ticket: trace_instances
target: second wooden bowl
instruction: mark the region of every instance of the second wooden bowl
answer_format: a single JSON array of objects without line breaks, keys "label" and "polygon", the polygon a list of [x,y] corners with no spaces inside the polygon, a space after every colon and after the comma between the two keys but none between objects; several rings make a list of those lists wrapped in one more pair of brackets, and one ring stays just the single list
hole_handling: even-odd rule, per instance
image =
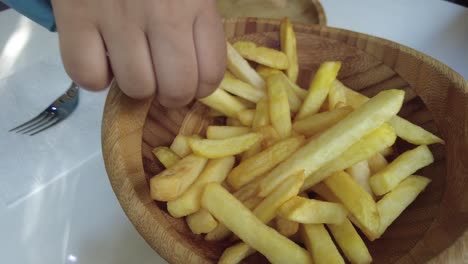
[{"label": "second wooden bowl", "polygon": [[[436,161],[420,173],[432,179],[432,183],[386,232],[382,238],[368,245],[375,263],[421,263],[438,256],[442,250],[450,246],[468,227],[468,154],[468,86],[463,78],[446,66],[427,56],[398,44],[363,34],[313,25],[295,24],[297,38],[300,68],[299,84],[305,88],[321,62],[328,60],[338,60],[344,63],[338,77],[346,85],[371,97],[383,89],[398,88],[406,90],[405,104],[399,115],[439,135],[446,140],[446,145],[431,145]],[[153,157],[150,149],[162,145],[169,145],[178,132],[187,133],[200,131],[211,121],[206,114],[206,108],[197,105],[196,111],[190,111],[190,107],[174,110],[164,108],[152,99],[143,102],[130,99],[114,84],[109,93],[104,112],[102,138],[104,158],[110,181],[122,207],[138,231],[159,254],[171,263],[215,263],[229,242],[205,242],[202,236],[192,235],[183,219],[175,219],[168,214],[164,203],[154,202],[150,197],[148,179],[164,168]],[[279,47],[279,22],[274,20],[246,19],[225,22],[225,34],[230,39],[247,39],[272,47]],[[460,250],[450,255],[457,263],[461,263],[465,248],[461,243]],[[262,259],[258,254],[246,259],[247,263],[257,263]],[[408,148],[408,144],[398,140],[396,147],[399,152]],[[441,263],[448,263],[447,254],[439,257]]]}]

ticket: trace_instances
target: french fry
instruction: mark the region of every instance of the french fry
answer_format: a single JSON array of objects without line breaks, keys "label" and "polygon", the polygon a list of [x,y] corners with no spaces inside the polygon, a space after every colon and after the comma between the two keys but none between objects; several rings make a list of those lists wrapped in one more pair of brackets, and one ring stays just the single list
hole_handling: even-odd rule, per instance
[{"label": "french fry", "polygon": [[[277,211],[280,206],[289,199],[294,196],[298,194],[299,189],[303,182],[304,178],[303,170],[299,172],[294,174],[290,178],[286,180],[276,189],[267,197],[260,202],[255,208],[252,212],[262,223],[268,223],[274,219]],[[237,254],[245,254],[246,251],[242,252],[237,252]]]},{"label": "french fry", "polygon": [[269,126],[264,126],[260,127],[255,130],[256,132],[261,134],[262,136],[261,144],[263,149],[270,147],[281,139],[278,133],[272,126],[268,125]]},{"label": "french fry", "polygon": [[372,262],[372,258],[364,242],[352,224],[347,218],[343,223],[338,225],[327,225],[328,228],[334,239],[348,260],[352,263],[367,264]]},{"label": "french fry", "polygon": [[[394,116],[389,122],[393,127],[398,136],[408,142],[417,145],[428,145],[438,143],[444,144],[444,140],[440,138],[426,130],[398,116]],[[369,100],[369,98],[343,85],[342,83],[338,82],[337,85],[341,85],[344,92],[347,100],[347,104],[351,106],[356,109]]]},{"label": "french fry", "polygon": [[202,198],[202,206],[206,209],[220,222],[227,226],[229,229],[248,245],[258,251],[268,259],[271,263],[311,263],[311,259],[306,251],[296,244],[283,236],[273,229],[263,223],[240,202],[227,191],[218,184],[214,183],[210,183],[205,188]]},{"label": "french fry", "polygon": [[[267,79],[273,76],[277,86],[281,86],[286,92],[288,99],[288,101],[291,112],[295,113],[296,112],[300,109],[302,102],[298,95],[294,92],[293,87],[298,85],[295,85],[288,79],[284,73],[280,72],[278,74],[274,74],[270,75]],[[268,80],[267,83],[268,85]]]},{"label": "french fry", "polygon": [[237,100],[242,104],[243,104],[246,109],[252,109],[256,107],[256,103],[245,99],[241,97],[237,96],[235,96],[233,97]]},{"label": "french fry", "polygon": [[[240,201],[250,210],[253,210],[263,199],[259,197],[256,197],[253,193],[256,192],[256,188],[254,188],[252,194],[248,194],[248,190],[246,189],[247,192],[240,194],[239,191],[234,194],[233,195]],[[224,225],[222,223],[218,223],[217,227],[213,230],[205,235],[205,240],[210,241],[217,241],[222,240],[228,237],[232,234],[230,230]],[[245,195],[254,195],[249,197]],[[248,188],[248,185],[244,186]],[[258,185],[254,186],[257,187]]]},{"label": "french fry", "polygon": [[265,99],[260,100],[256,107],[255,114],[254,118],[251,124],[252,124],[252,128],[255,129],[260,127],[265,126],[270,124],[270,120],[269,105],[268,98],[263,98]]},{"label": "french fry", "polygon": [[237,117],[237,113],[245,109],[247,107],[233,96],[229,94],[225,91],[221,89],[216,89],[213,93],[206,97],[198,99],[199,101],[208,106],[224,114],[229,117]]},{"label": "french fry", "polygon": [[238,119],[243,126],[248,126],[250,127],[252,125],[254,118],[256,114],[256,111],[252,109],[246,109],[239,112],[237,118],[238,116]]},{"label": "french fry", "polygon": [[378,209],[377,211],[377,206],[372,196],[363,189],[352,179],[350,175],[343,171],[341,171],[331,175],[324,180],[325,185],[327,186],[346,208],[356,219],[362,227],[364,227],[368,233],[374,234],[378,232],[380,223]]},{"label": "french fry", "polygon": [[206,133],[207,137],[207,139],[222,139],[243,135],[248,133],[252,131],[251,130],[250,128],[242,126],[208,126]]},{"label": "french fry", "polygon": [[176,199],[186,191],[199,175],[207,163],[207,159],[196,155],[190,154],[173,165],[150,179],[150,186],[151,196],[154,200],[163,201],[170,201]]},{"label": "french fry", "polygon": [[232,155],[224,158],[209,160],[201,173],[189,188],[178,198],[167,203],[167,209],[172,216],[177,218],[180,217],[195,213],[201,208],[201,197],[204,186],[208,183],[213,182],[221,183],[227,176],[233,167],[235,159]]},{"label": "french fry", "polygon": [[359,140],[336,158],[328,162],[321,167],[307,178],[301,190],[304,191],[318,183],[333,173],[343,170],[359,162],[367,159],[376,153],[388,146],[393,145],[396,139],[396,135],[391,126],[387,124],[383,124],[382,126],[376,129]]},{"label": "french fry", "polygon": [[241,161],[243,161],[258,153],[262,151],[262,145],[260,140],[259,142],[258,142],[251,146],[248,150],[241,154]]},{"label": "french fry", "polygon": [[344,261],[326,229],[323,224],[305,224],[301,225],[301,229],[302,239],[304,242],[313,259],[313,263],[317,264],[342,263],[344,264]]},{"label": "french fry", "polygon": [[189,144],[193,152],[198,155],[208,158],[213,159],[225,157],[239,154],[243,152],[248,149],[257,142],[261,140],[261,135],[258,133],[249,133],[244,135],[233,137],[225,139],[189,139]]},{"label": "french fry", "polygon": [[[307,90],[301,88],[295,83],[290,80],[282,71],[268,67],[263,65],[258,65],[260,66],[257,66],[256,70],[262,78],[266,79],[270,76],[276,74],[281,74],[286,77],[287,82],[286,83],[287,87],[291,89],[299,98],[300,100],[304,100],[307,95]],[[291,104],[291,99],[290,102]]]},{"label": "french fry", "polygon": [[281,78],[281,74],[269,76],[267,80],[270,119],[273,126],[280,136],[282,138],[286,138],[290,136],[292,127],[291,122],[291,113],[287,94],[285,89],[280,80]]},{"label": "french fry", "polygon": [[369,178],[371,175],[370,169],[367,160],[363,160],[353,165],[345,170],[354,180],[357,183],[367,192],[373,197],[373,193],[370,187],[369,182]]},{"label": "french fry", "polygon": [[[236,118],[231,117],[227,117],[226,120],[226,125],[229,126],[244,126],[244,124],[243,124]],[[246,111],[247,110],[244,110],[240,112]]]},{"label": "french fry", "polygon": [[369,179],[369,183],[373,191],[376,195],[382,195],[394,189],[400,182],[418,170],[432,163],[434,160],[432,153],[426,145],[421,145],[400,155],[396,159],[383,169]]},{"label": "french fry", "polygon": [[266,90],[265,86],[265,82],[243,57],[233,48],[231,44],[227,42],[227,66],[228,70],[241,80],[257,88],[262,90]]},{"label": "french fry", "polygon": [[376,153],[367,160],[371,175],[373,175],[380,171],[388,165],[388,163],[384,156],[380,153]]},{"label": "french fry", "polygon": [[314,114],[318,112],[321,106],[326,99],[333,81],[336,79],[339,70],[341,66],[341,62],[337,62],[329,61],[321,64],[318,70],[312,80],[310,84],[309,90],[307,96],[304,101],[296,117],[297,120],[301,119],[309,115]]},{"label": "french fry", "polygon": [[192,152],[188,143],[188,137],[185,136],[181,134],[178,134],[174,139],[170,147],[171,150],[180,157],[183,158],[190,154]]},{"label": "french fry", "polygon": [[208,211],[204,209],[200,209],[199,211],[186,217],[186,221],[192,233],[197,234],[207,233],[213,230],[218,224],[218,223]]},{"label": "french fry", "polygon": [[167,147],[157,147],[152,150],[153,153],[159,161],[163,164],[165,168],[167,168],[171,166],[181,159],[180,158],[180,157]]},{"label": "french fry", "polygon": [[238,189],[248,183],[264,174],[273,168],[297,150],[305,141],[304,137],[294,137],[292,138],[284,139],[261,152],[243,161],[231,171],[227,179],[227,182],[236,189]]},{"label": "french fry", "polygon": [[253,249],[248,245],[243,242],[240,242],[226,249],[221,256],[218,262],[218,264],[236,264],[241,262],[242,260],[256,252],[254,249]]},{"label": "french fry", "polygon": [[289,64],[286,70],[286,74],[290,80],[294,83],[296,83],[298,76],[299,69],[297,52],[296,41],[295,33],[292,25],[288,18],[284,18],[280,25],[280,34],[281,50],[285,53],[288,58]]},{"label": "french fry", "polygon": [[266,66],[277,69],[288,69],[288,58],[285,53],[277,50],[261,46],[257,46],[254,42],[248,41],[238,41],[232,45],[241,56],[248,60],[253,61]]},{"label": "french fry", "polygon": [[394,152],[393,147],[388,147],[384,149],[385,150],[380,151],[380,154],[385,157],[386,157],[393,154]]},{"label": "french fry", "polygon": [[328,106],[329,110],[337,109],[340,104],[346,105],[346,98],[343,90],[341,85],[338,85],[337,82],[332,82],[328,96]]},{"label": "french fry", "polygon": [[347,107],[340,108],[327,112],[323,112],[311,115],[299,120],[295,121],[293,124],[293,129],[298,132],[307,136],[312,136],[329,128],[344,118],[353,111],[352,107],[347,106]]},{"label": "french fry", "polygon": [[238,79],[233,75],[229,72],[226,72],[222,81],[219,87],[231,93],[249,101],[256,103],[261,99],[266,96],[265,91],[254,87],[249,84],[242,81]]},{"label": "french fry", "polygon": [[385,195],[382,199],[378,201],[377,206],[380,217],[380,226],[378,234],[376,238],[380,237],[396,218],[407,208],[426,187],[431,181],[430,179],[420,176],[413,175],[407,178],[403,181],[393,190]]},{"label": "french fry", "polygon": [[347,212],[341,204],[323,201],[296,196],[290,199],[281,206],[278,210],[278,215],[286,219],[296,222],[304,224],[318,224],[322,223],[333,224],[341,224],[346,218]]},{"label": "french fry", "polygon": [[396,116],[396,117],[391,119],[389,122],[394,128],[398,136],[406,141],[416,145],[426,145],[438,143],[445,144],[444,140],[440,138],[419,126],[416,125],[400,117]]},{"label": "french fry", "polygon": [[297,151],[286,160],[270,171],[260,185],[260,189],[259,196],[264,197],[270,193],[278,184],[294,171],[304,169],[307,176],[315,172],[326,163],[336,158],[347,149],[355,143],[362,137],[380,126],[398,112],[401,107],[405,92],[397,90],[388,90],[380,93],[358,109],[354,111],[342,120],[324,132],[318,137],[311,140],[304,146]]},{"label": "french fry", "polygon": [[294,235],[298,232],[299,228],[299,223],[289,220],[279,216],[278,215],[275,219],[275,223],[276,229],[278,232],[284,236],[289,237]]}]

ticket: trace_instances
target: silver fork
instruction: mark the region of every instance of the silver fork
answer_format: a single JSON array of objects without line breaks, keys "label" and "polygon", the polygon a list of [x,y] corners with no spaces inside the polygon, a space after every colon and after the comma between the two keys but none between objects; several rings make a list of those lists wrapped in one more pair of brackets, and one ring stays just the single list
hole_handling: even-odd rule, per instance
[{"label": "silver fork", "polygon": [[8,131],[13,132],[25,134],[29,134],[31,136],[35,135],[57,124],[67,118],[76,108],[78,104],[79,100],[79,86],[72,82],[68,90],[37,116],[26,122]]}]

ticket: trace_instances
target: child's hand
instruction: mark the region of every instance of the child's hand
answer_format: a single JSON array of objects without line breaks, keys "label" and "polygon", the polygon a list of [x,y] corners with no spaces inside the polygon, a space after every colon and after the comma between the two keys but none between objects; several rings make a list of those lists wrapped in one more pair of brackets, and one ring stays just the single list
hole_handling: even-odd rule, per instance
[{"label": "child's hand", "polygon": [[66,69],[71,78],[79,84],[89,89],[96,90],[106,87],[114,75],[123,92],[134,98],[142,98],[150,96],[156,91],[157,97],[162,104],[169,107],[176,107],[185,105],[195,97],[203,97],[208,95],[216,88],[223,76],[225,65],[226,48],[222,24],[216,9],[216,2],[211,0],[52,0],[59,35],[62,58]]}]

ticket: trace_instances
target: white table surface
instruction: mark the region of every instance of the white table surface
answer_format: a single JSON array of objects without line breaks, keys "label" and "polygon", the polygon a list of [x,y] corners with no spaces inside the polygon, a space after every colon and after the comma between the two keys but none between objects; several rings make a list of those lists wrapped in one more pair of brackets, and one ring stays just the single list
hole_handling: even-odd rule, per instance
[{"label": "white table surface", "polygon": [[[100,123],[106,92],[94,93],[82,92],[80,107],[68,120],[45,132],[34,137],[29,137],[5,132],[10,128],[39,112],[66,89],[70,81],[61,66],[56,34],[50,33],[9,9],[0,13],[0,235],[0,263],[36,263],[40,264],[71,263],[113,263],[166,263],[146,243],[135,230],[121,209],[108,182],[102,159],[100,145]],[[356,0],[352,1],[322,0],[327,15],[328,25],[366,33],[389,39],[406,45],[430,55],[448,65],[467,79],[468,75],[468,9],[440,0]]]}]

